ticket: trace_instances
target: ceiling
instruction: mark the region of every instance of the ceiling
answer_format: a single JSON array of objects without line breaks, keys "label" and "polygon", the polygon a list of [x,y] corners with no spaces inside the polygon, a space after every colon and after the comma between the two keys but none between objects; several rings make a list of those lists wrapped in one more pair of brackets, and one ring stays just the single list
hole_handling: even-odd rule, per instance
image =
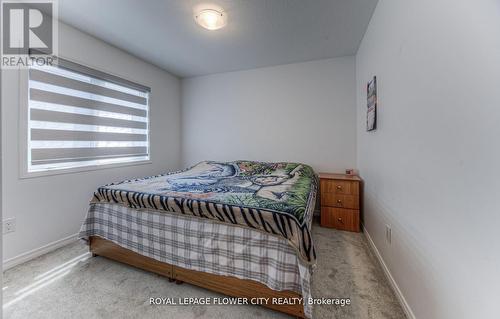
[{"label": "ceiling", "polygon": [[[82,1],[68,0],[59,0],[59,16],[62,21],[162,68],[180,77],[187,77],[328,58],[355,54],[378,0],[215,0],[211,2],[191,0],[89,0]],[[195,24],[192,13],[195,8],[205,8],[207,3],[222,7],[228,14],[228,26],[217,31],[208,31]]]}]

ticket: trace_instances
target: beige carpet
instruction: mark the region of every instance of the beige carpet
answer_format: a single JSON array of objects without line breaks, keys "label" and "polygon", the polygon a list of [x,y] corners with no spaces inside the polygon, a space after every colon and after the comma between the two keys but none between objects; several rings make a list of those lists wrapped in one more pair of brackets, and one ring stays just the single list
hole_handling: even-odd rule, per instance
[{"label": "beige carpet", "polygon": [[[186,284],[176,285],[159,276],[108,260],[102,257],[90,258],[85,245],[77,242],[6,271],[4,275],[3,293],[4,299],[4,318],[10,319],[45,318],[49,319],[70,318],[152,318],[192,319],[197,318],[235,318],[239,319],[252,318],[291,318],[286,315],[257,306],[149,306],[149,297],[202,297],[221,296],[207,290]],[[343,232],[324,228],[314,225],[313,233],[318,255],[318,264],[313,277],[313,297],[328,297],[351,298],[351,306],[314,306],[314,318],[358,319],[379,318],[406,318],[386,280],[380,267],[371,254],[366,240],[362,234]]]}]

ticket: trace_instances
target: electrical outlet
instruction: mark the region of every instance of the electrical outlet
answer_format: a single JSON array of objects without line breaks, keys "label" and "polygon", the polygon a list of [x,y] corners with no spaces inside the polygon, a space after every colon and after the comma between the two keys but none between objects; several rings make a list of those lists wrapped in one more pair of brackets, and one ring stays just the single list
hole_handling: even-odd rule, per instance
[{"label": "electrical outlet", "polygon": [[16,219],[14,218],[3,219],[3,234],[14,232],[16,229]]},{"label": "electrical outlet", "polygon": [[391,226],[387,224],[386,224],[385,228],[386,232],[386,240],[388,244],[391,244],[392,237],[392,233]]}]

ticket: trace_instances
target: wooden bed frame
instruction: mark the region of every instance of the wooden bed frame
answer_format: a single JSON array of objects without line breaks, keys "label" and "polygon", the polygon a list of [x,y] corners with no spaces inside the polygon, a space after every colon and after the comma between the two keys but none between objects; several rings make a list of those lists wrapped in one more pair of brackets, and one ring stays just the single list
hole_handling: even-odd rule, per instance
[{"label": "wooden bed frame", "polygon": [[[301,295],[292,291],[275,291],[260,283],[252,280],[240,279],[233,277],[213,274],[191,270],[164,263],[148,257],[141,255],[100,237],[92,236],[90,239],[90,250],[93,256],[101,256],[167,277],[171,283],[174,281],[178,284],[185,282],[217,292],[234,297],[255,298],[284,298],[301,298]],[[280,305],[269,302],[263,306],[285,313],[292,315],[298,318],[305,318],[302,304],[288,305]]]}]

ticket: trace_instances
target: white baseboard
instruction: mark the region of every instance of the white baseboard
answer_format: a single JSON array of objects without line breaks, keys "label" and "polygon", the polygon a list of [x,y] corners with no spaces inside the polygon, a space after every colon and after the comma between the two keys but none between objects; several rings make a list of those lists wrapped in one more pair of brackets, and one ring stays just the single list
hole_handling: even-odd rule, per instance
[{"label": "white baseboard", "polygon": [[45,254],[50,252],[56,249],[76,241],[78,238],[78,234],[74,234],[67,237],[53,242],[36,249],[27,252],[12,258],[3,261],[3,272],[13,267]]},{"label": "white baseboard", "polygon": [[408,319],[417,319],[413,312],[411,308],[407,302],[399,287],[393,277],[384,261],[380,253],[364,225],[362,225],[363,231],[372,250],[383,270],[385,275],[394,291],[396,296],[398,299]]}]

